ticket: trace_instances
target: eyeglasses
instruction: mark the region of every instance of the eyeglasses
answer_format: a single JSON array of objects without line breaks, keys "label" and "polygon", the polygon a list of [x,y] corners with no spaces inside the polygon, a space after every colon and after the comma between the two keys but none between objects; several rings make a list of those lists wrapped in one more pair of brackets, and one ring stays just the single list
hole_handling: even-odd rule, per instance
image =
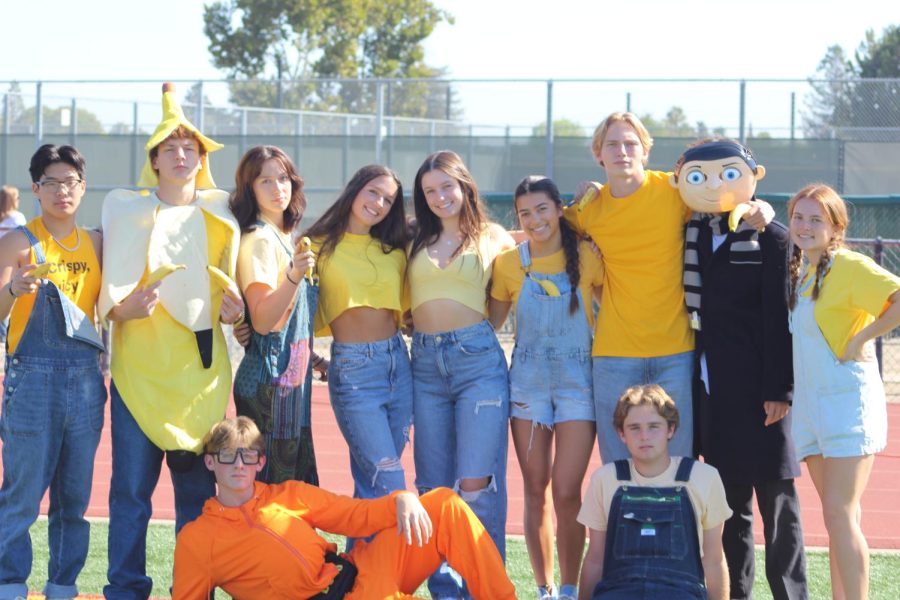
[{"label": "eyeglasses", "polygon": [[258,449],[239,448],[235,449],[221,449],[216,452],[209,452],[208,454],[216,457],[217,461],[221,464],[233,464],[237,461],[237,456],[240,455],[243,464],[248,465],[257,465],[260,461],[261,453]]},{"label": "eyeglasses", "polygon": [[54,194],[64,187],[68,192],[84,181],[82,179],[74,178],[68,178],[61,181],[52,179],[36,182],[43,189]]}]

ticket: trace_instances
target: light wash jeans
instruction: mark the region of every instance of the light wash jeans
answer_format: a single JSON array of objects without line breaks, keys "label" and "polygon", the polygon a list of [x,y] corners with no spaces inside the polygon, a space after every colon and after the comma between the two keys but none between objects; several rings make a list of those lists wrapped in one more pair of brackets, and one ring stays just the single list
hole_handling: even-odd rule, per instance
[{"label": "light wash jeans", "polygon": [[[415,333],[412,348],[414,407],[416,486],[420,495],[440,486],[452,487],[468,503],[494,541],[501,555],[505,557],[505,530],[507,507],[506,476],[509,405],[508,372],[505,356],[489,323],[484,321],[476,325],[438,334]],[[428,582],[432,597],[467,597],[459,582],[444,565]],[[490,478],[487,488],[470,492],[459,489],[460,479]]]},{"label": "light wash jeans", "polygon": [[333,343],[328,378],[330,400],[338,424],[350,450],[351,471],[354,482],[354,498],[377,498],[406,487],[404,472],[399,460],[409,437],[409,428],[412,421],[412,377],[406,345],[399,332],[386,340],[368,343]]},{"label": "light wash jeans", "polygon": [[674,401],[679,413],[679,426],[668,447],[671,456],[691,456],[693,449],[693,422],[692,389],[693,351],[670,355],[646,358],[594,356],[593,361],[593,383],[597,433],[601,458],[604,464],[617,460],[629,458],[628,450],[613,427],[613,415],[616,404],[624,391],[630,386],[655,383],[661,386]]}]

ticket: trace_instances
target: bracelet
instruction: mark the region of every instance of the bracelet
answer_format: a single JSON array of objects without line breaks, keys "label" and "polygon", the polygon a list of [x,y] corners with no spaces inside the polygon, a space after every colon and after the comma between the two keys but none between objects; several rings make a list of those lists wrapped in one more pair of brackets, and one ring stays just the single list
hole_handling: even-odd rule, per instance
[{"label": "bracelet", "polygon": [[311,363],[313,368],[318,368],[325,360],[325,358],[313,352],[312,355],[312,359]]},{"label": "bracelet", "polygon": [[10,281],[8,285],[8,289],[9,293],[13,298],[17,298],[12,289],[12,282]]},{"label": "bracelet", "polygon": [[292,284],[296,286],[299,284],[299,281],[295,281],[290,278],[290,268],[286,271],[285,275],[286,279]]},{"label": "bracelet", "polygon": [[238,326],[245,322],[245,311],[241,311],[240,315],[239,316],[232,324],[234,326]]}]

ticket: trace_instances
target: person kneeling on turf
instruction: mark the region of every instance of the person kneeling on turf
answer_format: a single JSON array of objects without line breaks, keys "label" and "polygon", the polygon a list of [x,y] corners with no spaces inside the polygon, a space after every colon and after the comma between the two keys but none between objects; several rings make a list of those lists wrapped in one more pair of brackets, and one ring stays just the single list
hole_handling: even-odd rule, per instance
[{"label": "person kneeling on turf", "polygon": [[722,542],[723,523],[733,514],[726,502],[723,483],[713,467],[686,457],[669,457],[668,445],[678,426],[679,416],[674,402],[659,385],[651,384],[627,388],[614,409],[613,424],[631,457],[604,465],[593,474],[577,520],[590,529],[590,544],[582,566],[579,600],[602,599],[705,599],[724,600],[729,597],[728,575]]},{"label": "person kneeling on turf", "polygon": [[[183,528],[176,539],[173,600],[204,599],[218,586],[236,598],[337,599],[407,598],[445,560],[466,579],[476,599],[515,599],[515,592],[496,547],[468,506],[451,489],[439,488],[420,497],[402,490],[381,498],[361,500],[335,494],[302,482],[292,481],[271,485],[254,480],[265,464],[264,441],[252,419],[239,416],[216,423],[204,439],[204,462],[216,477],[217,495],[206,502],[201,516]],[[360,538],[375,535],[369,544],[359,540],[348,554],[337,555],[335,544],[327,542],[316,530]]]}]

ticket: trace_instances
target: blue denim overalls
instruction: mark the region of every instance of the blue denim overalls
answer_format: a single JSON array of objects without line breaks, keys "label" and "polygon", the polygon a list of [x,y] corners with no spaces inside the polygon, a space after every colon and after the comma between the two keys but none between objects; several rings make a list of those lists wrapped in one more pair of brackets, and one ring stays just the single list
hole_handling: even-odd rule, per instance
[{"label": "blue denim overalls", "polygon": [[[707,599],[694,510],[685,485],[666,487],[647,487],[628,485],[633,480],[628,460],[615,461],[617,479],[623,483],[615,493],[609,512],[602,579],[594,590],[593,599],[652,600]],[[693,459],[685,457],[680,461],[674,481],[687,483],[694,463]]]},{"label": "blue denim overalls", "polygon": [[[266,465],[258,475],[259,480],[269,483],[280,483],[287,480],[297,480],[319,485],[311,429],[311,399],[312,371],[310,361],[313,340],[312,319],[317,307],[319,288],[316,282],[303,277],[298,284],[290,316],[281,330],[261,335],[251,327],[251,339],[234,379],[234,396],[237,414],[250,417],[258,426],[266,441]],[[294,252],[276,235],[290,260]],[[256,227],[272,227],[259,220]]]},{"label": "blue denim overalls", "polygon": [[[15,353],[7,356],[0,432],[3,442],[3,483],[0,492],[0,599],[27,595],[26,582],[32,566],[32,552],[29,528],[36,520],[44,492],[50,487],[48,538],[50,555],[47,582],[43,593],[49,598],[73,597],[77,595],[76,579],[86,561],[90,527],[84,516],[90,497],[95,453],[100,439],[107,393],[99,366],[99,358],[103,345],[90,319],[50,281],[45,280],[37,291],[34,305]],[[47,261],[38,240],[25,227],[19,227],[31,243],[37,265]]]},{"label": "blue denim overalls", "polygon": [[[511,417],[532,421],[536,425],[551,426],[556,423],[575,420],[594,421],[591,362],[592,331],[584,310],[585,302],[580,290],[572,289],[567,273],[543,274],[532,272],[529,245],[526,241],[518,246],[518,252],[525,275],[516,306],[516,340],[510,370]],[[569,309],[572,292],[578,295],[579,308],[572,314]],[[559,295],[550,295],[539,281],[547,282],[559,290]]]}]

